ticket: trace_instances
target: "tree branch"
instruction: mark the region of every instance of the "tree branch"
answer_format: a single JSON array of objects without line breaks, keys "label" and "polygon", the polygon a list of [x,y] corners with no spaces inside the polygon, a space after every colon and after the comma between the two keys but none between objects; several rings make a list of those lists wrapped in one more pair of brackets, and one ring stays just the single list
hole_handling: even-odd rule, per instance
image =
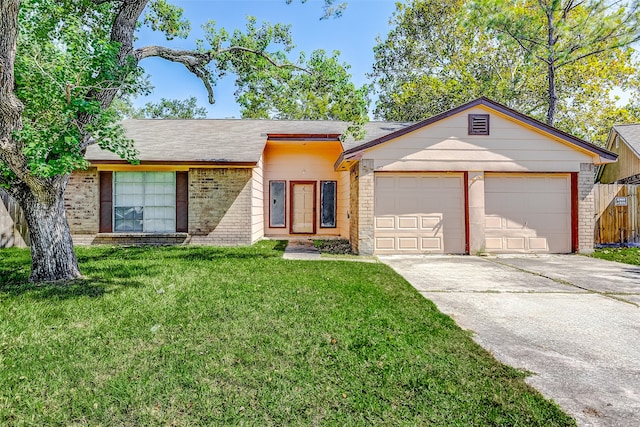
[{"label": "tree branch", "polygon": [[183,64],[186,68],[203,82],[208,93],[208,99],[211,104],[215,103],[214,91],[210,80],[211,74],[207,67],[208,64],[220,55],[227,53],[238,52],[243,52],[252,54],[263,58],[276,68],[291,68],[310,73],[307,69],[303,68],[291,63],[279,63],[266,53],[261,51],[241,46],[232,46],[225,48],[218,49],[217,51],[201,52],[186,50],[174,49],[156,45],[139,48],[134,51],[135,58],[139,61],[152,57],[157,57],[174,62]]}]

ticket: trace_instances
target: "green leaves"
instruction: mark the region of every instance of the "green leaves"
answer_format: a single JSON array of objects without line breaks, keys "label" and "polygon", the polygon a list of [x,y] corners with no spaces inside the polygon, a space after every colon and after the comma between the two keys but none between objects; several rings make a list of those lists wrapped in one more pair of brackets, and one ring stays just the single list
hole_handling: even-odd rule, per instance
[{"label": "green leaves", "polygon": [[[420,120],[482,95],[487,96],[540,120],[548,120],[550,113],[554,126],[597,143],[604,143],[609,128],[617,120],[633,120],[635,110],[631,105],[625,106],[615,99],[615,94],[624,89],[634,103],[640,93],[637,76],[638,58],[628,46],[628,42],[640,36],[637,5],[610,4],[599,0],[580,2],[553,0],[533,1],[481,0],[446,2],[439,0],[414,0],[398,6],[392,20],[395,28],[375,47],[376,59],[372,75],[376,80],[379,96],[375,111],[377,116],[392,120]],[[553,92],[548,84],[553,79]]]},{"label": "green leaves", "polygon": [[172,40],[176,37],[181,38],[187,38],[191,28],[190,23],[182,18],[183,8],[170,4],[164,0],[156,0],[149,3],[147,12],[145,13],[143,22],[153,30],[163,32],[168,40]]},{"label": "green leaves", "polygon": [[286,68],[275,71],[267,70],[258,74],[251,69],[240,69],[236,71],[238,86],[238,98],[244,118],[270,118],[300,120],[341,120],[362,123],[368,119],[367,114],[369,103],[368,94],[369,88],[365,86],[358,88],[350,81],[351,76],[348,72],[349,66],[339,61],[339,53],[335,52],[329,57],[324,50],[315,50],[308,58],[302,53],[296,68]]},{"label": "green leaves", "polygon": [[466,1],[462,0],[447,2],[440,0],[415,0],[398,5],[392,19],[393,28],[384,40],[380,40],[375,49],[375,61],[371,77],[375,79],[379,95],[375,111],[376,116],[389,120],[421,120],[483,95],[505,103],[513,107],[526,106],[524,112],[530,112],[531,106],[539,103],[531,89],[544,83],[538,72],[529,71],[523,58],[519,57],[515,48],[498,42],[495,33],[484,30],[484,26],[468,24],[469,14]]},{"label": "green leaves", "polygon": [[139,109],[134,109],[131,115],[132,118],[140,119],[144,118],[157,119],[201,119],[206,118],[206,108],[197,106],[197,100],[194,96],[183,100],[162,98],[160,102],[156,103],[146,103],[144,107]]},{"label": "green leaves", "polygon": [[[324,15],[319,19],[339,18],[347,8],[347,2],[338,3],[334,0],[324,0]],[[294,0],[286,0],[286,4],[291,4]],[[303,4],[308,0],[301,0]]]},{"label": "green leaves", "polygon": [[128,62],[122,65],[119,60],[119,44],[109,40],[108,36],[111,23],[105,17],[111,10],[82,9],[83,2],[54,4],[36,1],[25,1],[20,18],[21,28],[16,65],[16,94],[25,106],[23,113],[23,129],[15,134],[16,142],[22,146],[22,153],[27,157],[29,171],[34,175],[44,177],[67,174],[76,169],[87,167],[88,163],[84,158],[85,147],[100,135],[108,135],[110,139],[105,145],[126,158],[130,158],[133,153],[129,144],[113,132],[117,118],[95,95],[102,91],[118,90],[125,93],[135,92],[141,87],[137,80],[140,74],[137,64]]}]

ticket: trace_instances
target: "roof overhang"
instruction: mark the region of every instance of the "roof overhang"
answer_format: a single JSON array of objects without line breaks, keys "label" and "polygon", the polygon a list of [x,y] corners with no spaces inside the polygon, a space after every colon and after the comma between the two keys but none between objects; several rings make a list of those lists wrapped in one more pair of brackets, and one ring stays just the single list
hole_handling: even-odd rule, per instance
[{"label": "roof overhang", "polygon": [[182,161],[156,160],[143,160],[136,164],[133,164],[125,160],[90,160],[90,164],[100,170],[144,170],[149,169],[160,170],[187,170],[191,168],[252,168],[256,166],[258,162],[248,162],[217,160],[186,160]]},{"label": "roof overhang", "polygon": [[329,141],[340,141],[340,134],[280,134],[269,133],[267,136],[267,141]]}]

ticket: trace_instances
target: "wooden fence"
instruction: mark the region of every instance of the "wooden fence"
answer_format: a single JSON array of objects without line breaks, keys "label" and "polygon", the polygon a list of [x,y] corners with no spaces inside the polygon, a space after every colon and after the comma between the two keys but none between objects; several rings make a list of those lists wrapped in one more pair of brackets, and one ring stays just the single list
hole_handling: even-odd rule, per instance
[{"label": "wooden fence", "polygon": [[640,205],[639,201],[640,191],[640,185],[620,184],[596,184],[594,188],[596,220],[595,229],[595,245],[614,244],[640,243]]},{"label": "wooden fence", "polygon": [[22,210],[16,202],[2,189],[0,189],[0,248],[13,247],[27,247],[29,244],[29,239],[26,221]]}]

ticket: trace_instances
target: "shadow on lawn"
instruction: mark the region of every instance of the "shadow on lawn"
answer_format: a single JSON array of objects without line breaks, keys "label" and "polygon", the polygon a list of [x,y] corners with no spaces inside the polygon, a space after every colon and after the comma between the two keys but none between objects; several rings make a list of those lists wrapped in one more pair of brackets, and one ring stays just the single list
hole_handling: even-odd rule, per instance
[{"label": "shadow on lawn", "polygon": [[26,295],[32,298],[45,299],[62,299],[82,297],[98,297],[127,288],[145,286],[139,277],[152,278],[164,274],[163,266],[176,260],[187,261],[214,261],[226,259],[248,260],[270,258],[281,258],[288,241],[265,241],[249,247],[226,248],[198,246],[176,246],[158,247],[149,246],[76,248],[77,258],[84,278],[69,282],[43,283],[36,284],[28,282],[31,262],[28,250],[4,252],[0,259],[0,294],[15,296]]},{"label": "shadow on lawn", "polygon": [[44,283],[30,283],[29,279],[31,262],[29,258],[19,257],[3,258],[0,264],[0,298],[3,294],[9,296],[19,296],[23,295],[33,299],[65,299],[83,297],[95,298],[127,288],[143,286],[143,283],[136,279],[142,276],[150,277],[161,274],[161,271],[153,266],[137,265],[133,268],[122,268],[126,262],[104,267],[95,259],[88,261],[91,257],[79,256],[80,269],[84,277],[73,281],[48,282]]},{"label": "shadow on lawn", "polygon": [[235,247],[188,246],[155,248],[159,256],[167,260],[178,259],[184,261],[207,261],[230,260],[250,260],[272,258],[281,258],[288,242],[286,241],[277,241],[261,242],[253,246]]},{"label": "shadow on lawn", "polygon": [[[71,281],[61,282],[33,283],[28,282],[29,273],[18,276],[15,275],[7,279],[0,280],[0,296],[5,295],[14,297],[21,296],[26,296],[32,299],[40,299],[45,300],[56,299],[60,300],[83,297],[95,298],[104,296],[105,294],[114,293],[126,288],[143,286],[139,281],[127,281],[117,280],[118,276],[113,276],[113,280],[83,278]],[[0,274],[5,274],[1,269]]]}]

